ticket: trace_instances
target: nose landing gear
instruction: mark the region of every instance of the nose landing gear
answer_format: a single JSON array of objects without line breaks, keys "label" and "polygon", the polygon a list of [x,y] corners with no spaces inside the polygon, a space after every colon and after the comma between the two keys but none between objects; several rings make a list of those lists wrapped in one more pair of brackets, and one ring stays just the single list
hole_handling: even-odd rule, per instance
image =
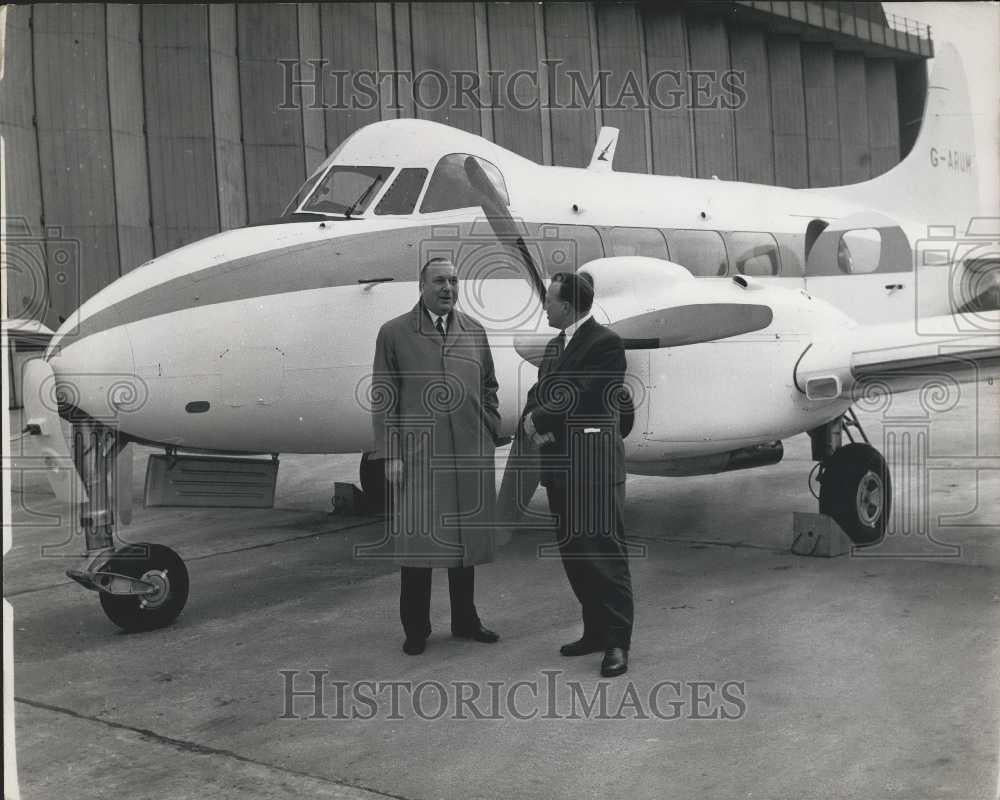
[{"label": "nose landing gear", "polygon": [[87,549],[86,560],[77,568],[67,570],[66,575],[84,586],[99,593],[102,609],[111,621],[127,632],[147,631],[167,626],[175,620],[187,601],[189,586],[188,570],[177,553],[165,545],[132,543],[115,545],[114,528],[115,501],[114,494],[114,471],[118,453],[125,444],[114,429],[96,423],[74,422],[74,461],[88,493],[80,516]]}]

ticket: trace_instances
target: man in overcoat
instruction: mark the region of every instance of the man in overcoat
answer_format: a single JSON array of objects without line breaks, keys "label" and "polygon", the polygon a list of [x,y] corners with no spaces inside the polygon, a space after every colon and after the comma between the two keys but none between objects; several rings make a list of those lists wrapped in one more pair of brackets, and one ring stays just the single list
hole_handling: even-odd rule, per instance
[{"label": "man in overcoat", "polygon": [[392,495],[391,533],[401,571],[400,614],[405,636],[403,651],[413,656],[423,652],[431,627],[429,614],[432,568],[448,568],[452,635],[490,644],[500,637],[482,625],[474,603],[474,565],[491,562],[494,554],[495,479],[494,452],[500,425],[496,374],[485,330],[479,323],[455,308],[458,284],[455,267],[449,259],[435,258],[423,265],[419,279],[420,299],[412,310],[382,325],[377,337],[372,386],[375,457],[385,459],[385,473]]}]

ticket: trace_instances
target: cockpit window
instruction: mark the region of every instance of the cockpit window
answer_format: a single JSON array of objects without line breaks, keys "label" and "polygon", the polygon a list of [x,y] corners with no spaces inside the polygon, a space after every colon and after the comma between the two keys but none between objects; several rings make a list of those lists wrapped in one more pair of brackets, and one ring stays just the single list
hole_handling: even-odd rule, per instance
[{"label": "cockpit window", "polygon": [[333,166],[316,186],[300,210],[304,212],[341,214],[350,217],[364,212],[393,171],[393,167],[383,166]]},{"label": "cockpit window", "polygon": [[[465,164],[468,154],[450,154],[442,158],[436,166],[420,208],[420,213],[428,213],[479,206],[481,201],[480,195],[470,183],[465,171]],[[495,165],[478,157],[473,157],[496,189],[505,205],[509,205],[509,198],[503,177]]]},{"label": "cockpit window", "polygon": [[285,208],[282,216],[286,216],[295,212],[303,201],[310,193],[317,183],[323,176],[323,170],[321,167],[305,181],[292,199]]},{"label": "cockpit window", "polygon": [[428,174],[428,170],[423,168],[403,168],[400,172],[375,209],[375,215],[388,214],[411,214],[414,210],[419,196]]}]

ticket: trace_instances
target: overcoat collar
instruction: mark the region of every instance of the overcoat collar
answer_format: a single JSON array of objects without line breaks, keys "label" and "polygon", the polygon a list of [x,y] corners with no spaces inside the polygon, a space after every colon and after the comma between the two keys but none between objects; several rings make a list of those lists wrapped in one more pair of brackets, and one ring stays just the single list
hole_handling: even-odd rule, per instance
[{"label": "overcoat collar", "polygon": [[[422,335],[431,337],[440,341],[440,334],[434,326],[426,308],[420,299],[411,311],[411,318],[414,330]],[[459,329],[463,332],[468,330],[463,314],[453,307],[451,312],[444,342],[445,348],[453,345],[459,337]]]}]

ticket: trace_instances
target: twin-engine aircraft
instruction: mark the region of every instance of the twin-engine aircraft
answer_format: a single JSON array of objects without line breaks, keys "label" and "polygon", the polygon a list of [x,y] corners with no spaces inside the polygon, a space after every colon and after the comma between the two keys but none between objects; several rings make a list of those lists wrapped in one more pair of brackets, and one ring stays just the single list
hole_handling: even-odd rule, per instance
[{"label": "twin-engine aircraft", "polygon": [[[1000,364],[995,266],[976,256],[977,234],[963,241],[979,195],[964,75],[955,50],[941,48],[918,140],[903,162],[875,180],[838,188],[794,190],[735,182],[615,173],[611,168],[618,132],[602,128],[589,168],[543,167],[477,136],[425,120],[375,122],[351,135],[316,169],[277,220],[208,237],[145,263],[90,298],[56,333],[43,358],[30,362],[24,383],[28,428],[39,451],[76,468],[50,472],[57,494],[80,505],[88,556],[69,576],[98,593],[107,616],[127,631],[169,625],[187,601],[187,570],[176,552],[159,545],[121,545],[114,528],[130,516],[127,490],[113,503],[114,484],[130,485],[131,442],[215,456],[210,466],[246,454],[370,452],[374,445],[367,398],[376,334],[381,324],[414,306],[419,268],[429,257],[449,255],[460,273],[459,306],[487,328],[497,367],[504,435],[511,435],[535,370],[539,342],[549,338],[541,306],[546,280],[554,271],[586,268],[596,280],[595,317],[620,333],[628,349],[628,383],[637,414],[625,446],[628,470],[643,475],[695,475],[772,464],[782,458],[781,439],[808,431],[820,470],[820,510],[834,517],[857,545],[880,541],[890,513],[891,487],[885,460],[866,440],[854,442],[852,404],[869,385],[886,392],[915,389],[929,378],[970,382]],[[381,485],[380,464],[363,456],[361,487],[375,495]],[[61,419],[73,422],[72,454],[61,430]]]}]

